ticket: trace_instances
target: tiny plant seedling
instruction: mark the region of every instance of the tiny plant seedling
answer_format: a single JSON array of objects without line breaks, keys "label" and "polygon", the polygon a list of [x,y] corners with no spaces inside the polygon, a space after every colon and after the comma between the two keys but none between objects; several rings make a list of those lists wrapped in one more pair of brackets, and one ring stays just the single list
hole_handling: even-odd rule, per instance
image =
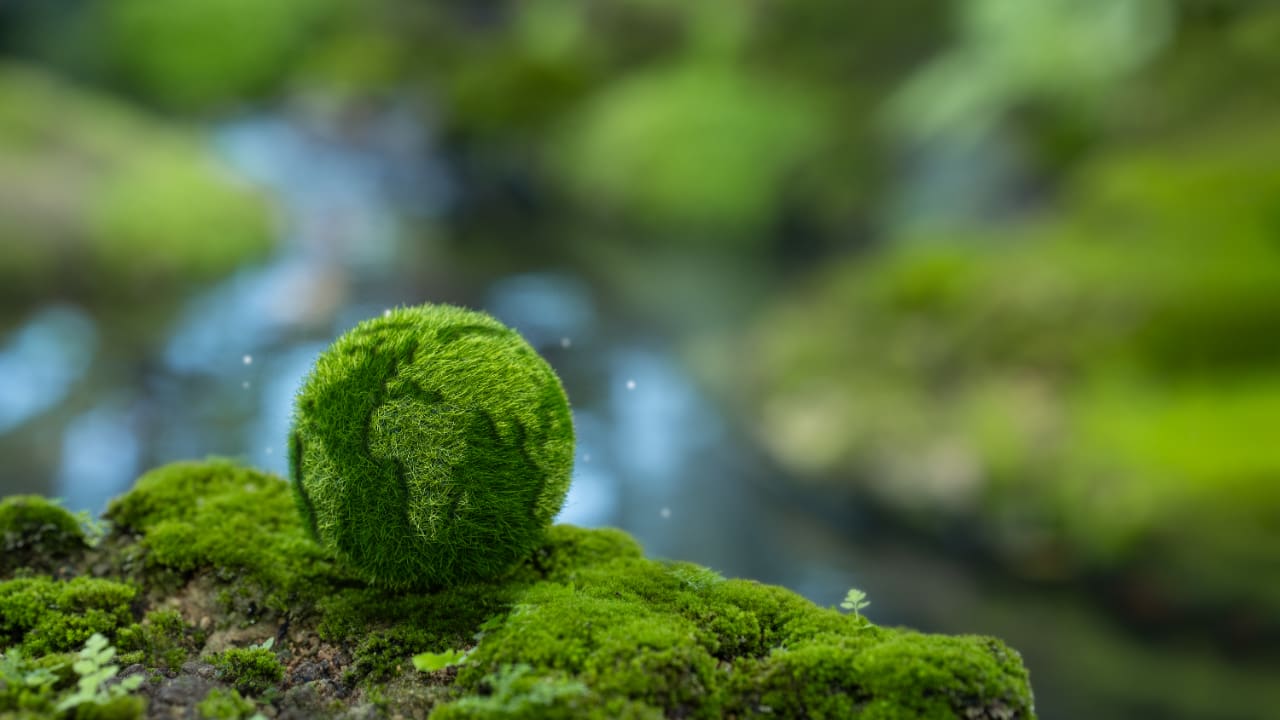
[{"label": "tiny plant seedling", "polygon": [[855,588],[853,588],[848,591],[844,600],[840,603],[840,607],[851,612],[856,616],[861,617],[861,611],[871,604],[865,592]]},{"label": "tiny plant seedling", "polygon": [[562,505],[572,470],[574,434],[567,398],[553,369],[516,333],[485,313],[444,305],[399,308],[359,324],[320,355],[297,398],[290,441],[290,463],[296,501],[312,535],[372,583],[392,588],[433,587],[498,576],[532,552]]},{"label": "tiny plant seedling", "polygon": [[434,672],[449,667],[459,665],[465,662],[470,653],[460,650],[447,650],[441,653],[432,653],[428,652],[414,655],[412,661],[415,668],[422,672]]}]

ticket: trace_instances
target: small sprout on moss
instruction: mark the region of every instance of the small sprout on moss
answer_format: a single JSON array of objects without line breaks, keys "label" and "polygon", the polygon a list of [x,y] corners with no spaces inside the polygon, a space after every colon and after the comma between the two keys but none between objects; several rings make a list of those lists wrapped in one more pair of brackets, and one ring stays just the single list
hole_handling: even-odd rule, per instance
[{"label": "small sprout on moss", "polygon": [[486,314],[442,304],[398,309],[359,324],[321,355],[298,396],[290,442],[290,464],[297,503],[312,535],[371,582],[388,587],[425,587],[494,578],[531,554],[564,501],[572,467],[574,436],[568,402],[556,374],[519,335]]},{"label": "small sprout on moss", "polygon": [[845,599],[840,603],[840,607],[851,612],[856,616],[861,617],[861,611],[870,605],[870,601],[867,598],[867,594],[863,591],[852,587],[847,593]]},{"label": "small sprout on moss", "polygon": [[55,709],[60,712],[86,704],[105,705],[138,689],[143,681],[142,675],[134,675],[111,685],[106,685],[119,671],[119,666],[111,663],[116,653],[104,636],[95,632],[86,642],[72,668],[79,677],[76,690],[58,703]]},{"label": "small sprout on moss", "polygon": [[421,672],[434,672],[445,668],[462,664],[466,661],[470,652],[459,650],[448,650],[441,653],[432,653],[428,652],[415,655],[412,659],[414,667]]}]

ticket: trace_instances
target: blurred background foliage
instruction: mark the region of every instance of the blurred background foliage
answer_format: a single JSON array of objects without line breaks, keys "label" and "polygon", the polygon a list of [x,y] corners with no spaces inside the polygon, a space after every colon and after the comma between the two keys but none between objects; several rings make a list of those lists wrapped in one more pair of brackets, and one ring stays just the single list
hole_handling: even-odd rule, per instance
[{"label": "blurred background foliage", "polygon": [[337,332],[389,305],[434,300],[485,307],[522,330],[561,372],[575,405],[581,455],[566,521],[621,525],[654,552],[785,585],[834,604],[852,584],[870,591],[877,621],[1003,635],[1026,653],[1045,718],[1261,718],[1279,704],[1280,497],[1280,213],[1280,5],[1262,0],[903,0],[899,2],[660,0],[413,2],[406,0],[0,0],[0,445],[3,492],[41,491],[95,511],[145,467],[171,459],[224,452],[280,472],[290,396],[316,351]]}]

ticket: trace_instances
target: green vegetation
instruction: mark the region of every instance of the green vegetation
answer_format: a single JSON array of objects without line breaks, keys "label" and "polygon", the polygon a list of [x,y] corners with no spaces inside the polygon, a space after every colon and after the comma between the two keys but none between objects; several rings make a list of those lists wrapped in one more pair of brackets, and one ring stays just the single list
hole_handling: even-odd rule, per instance
[{"label": "green vegetation", "polygon": [[433,672],[464,663],[468,655],[465,651],[450,650],[440,653],[422,653],[414,656],[412,660],[414,667],[422,672]]},{"label": "green vegetation", "polygon": [[0,577],[6,576],[21,566],[48,573],[90,547],[88,540],[79,520],[56,503],[39,496],[19,495],[0,499]]},{"label": "green vegetation", "polygon": [[1280,188],[1271,160],[1280,149],[1266,123],[1224,125],[1214,143],[1188,147],[1172,139],[1099,158],[1073,180],[1065,207],[962,243],[924,237],[833,268],[793,301],[776,306],[751,337],[749,414],[759,417],[759,438],[796,474],[847,483],[928,529],[958,518],[971,519],[977,537],[1016,567],[1045,573],[1120,572],[1139,565],[1175,605],[1251,607],[1270,617],[1280,605],[1280,583],[1267,570],[1276,541],[1275,507],[1280,506],[1280,458],[1272,450],[1270,418],[1280,416],[1280,246],[1274,242],[1274,200]]},{"label": "green vegetation", "polygon": [[563,169],[568,185],[584,200],[583,205],[623,210],[641,225],[723,231],[725,239],[749,233],[774,217],[784,199],[785,182],[812,153],[817,141],[814,114],[806,105],[809,100],[719,62],[690,62],[654,69],[607,89],[582,109],[566,135]]},{"label": "green vegetation", "polygon": [[145,700],[133,694],[143,682],[143,677],[137,674],[114,682],[120,666],[112,663],[116,652],[102,635],[94,633],[77,655],[50,655],[38,657],[26,654],[18,647],[10,648],[0,659],[0,717],[29,719],[54,718],[75,718],[79,720],[134,720],[141,717],[146,705]]},{"label": "green vegetation", "polygon": [[[94,632],[116,638],[124,659],[178,674],[175,684],[189,672],[182,659],[205,643],[205,631],[194,629],[190,607],[213,613],[207,637],[245,632],[268,641],[204,654],[213,663],[217,692],[205,686],[187,702],[207,717],[247,717],[255,709],[244,697],[314,715],[334,712],[331,701],[298,693],[314,686],[291,668],[321,665],[321,657],[347,657],[329,676],[376,712],[393,715],[411,707],[447,718],[629,717],[846,714],[860,708],[866,717],[1034,717],[1027,678],[1017,654],[990,638],[933,636],[873,626],[864,616],[820,608],[786,589],[724,578],[697,565],[646,560],[632,539],[617,531],[555,526],[502,578],[453,583],[430,591],[367,584],[345,574],[309,541],[284,480],[220,460],[164,466],[142,477],[133,491],[111,503],[112,530],[93,563],[128,575],[143,591],[117,581],[79,576],[67,581],[22,576],[0,584],[0,642],[14,646],[7,661],[3,698],[40,695],[36,718],[60,701],[57,692],[75,681],[57,667]],[[136,624],[130,606],[149,613]]]},{"label": "green vegetation", "polygon": [[21,645],[27,654],[35,656],[78,648],[92,636],[99,633],[114,636],[115,630],[134,624],[130,604],[138,591],[131,585],[109,580],[81,576],[65,581],[58,581],[42,576],[12,578],[0,583],[0,642],[7,646]]},{"label": "green vegetation", "polygon": [[149,611],[141,623],[122,628],[116,634],[118,648],[122,651],[120,660],[126,664],[139,663],[169,671],[177,671],[193,651],[203,644],[206,633],[199,632],[185,623],[180,612],[171,609]]},{"label": "green vegetation", "polygon": [[840,607],[856,615],[861,615],[861,611],[871,604],[864,591],[855,588],[848,591],[844,600],[840,603]]},{"label": "green vegetation", "polygon": [[247,720],[254,716],[256,709],[254,703],[242,697],[238,691],[233,689],[213,688],[207,695],[196,707],[200,717],[206,720]]},{"label": "green vegetation", "polygon": [[[109,686],[104,685],[119,672],[119,666],[111,663],[116,653],[103,635],[95,633],[86,642],[72,668],[79,677],[75,691],[61,699],[54,708],[60,712],[88,704],[106,705],[117,699],[125,697],[143,683],[143,676],[135,675]],[[142,705],[136,698],[133,704],[140,710]]]},{"label": "green vegetation", "polygon": [[485,314],[452,306],[401,308],[361,324],[340,338],[319,358],[298,397],[291,440],[291,464],[298,506],[313,536],[373,583],[389,587],[436,586],[496,576],[528,556],[561,506],[569,483],[575,439],[567,399],[554,372],[519,335]]},{"label": "green vegetation", "polygon": [[267,89],[280,80],[294,55],[338,2],[334,0],[285,0],[263,4],[250,0],[199,0],[192,2],[155,4],[146,0],[118,0],[99,7],[97,28],[104,45],[105,60],[122,84],[165,107],[190,112],[202,112],[230,107]]},{"label": "green vegetation", "polygon": [[218,670],[219,678],[235,686],[236,690],[251,695],[260,695],[280,683],[284,676],[284,668],[270,647],[254,647],[250,648],[232,648],[211,656],[210,661]]},{"label": "green vegetation", "polygon": [[263,256],[270,247],[271,216],[264,202],[211,157],[194,134],[168,127],[116,100],[80,90],[40,70],[0,64],[0,255],[0,296],[17,300],[49,293],[52,281],[68,294],[113,299],[154,299],[157,291],[216,278],[248,260]]},{"label": "green vegetation", "polygon": [[[315,598],[324,591],[317,581],[340,575],[322,550],[308,539],[297,518],[288,486],[282,479],[222,460],[176,463],[155,469],[139,478],[131,492],[111,502],[105,515],[119,531],[136,533],[143,566],[185,578],[215,569],[230,581],[224,599],[229,608],[245,597],[260,598],[267,607],[283,612],[300,599]],[[244,512],[246,502],[256,506],[253,514]]]}]

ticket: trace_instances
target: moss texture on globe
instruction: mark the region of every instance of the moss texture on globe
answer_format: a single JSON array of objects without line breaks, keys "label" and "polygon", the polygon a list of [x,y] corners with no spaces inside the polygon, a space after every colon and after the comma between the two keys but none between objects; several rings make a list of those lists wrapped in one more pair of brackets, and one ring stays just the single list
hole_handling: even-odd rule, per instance
[{"label": "moss texture on globe", "polygon": [[388,587],[427,587],[497,576],[530,553],[561,507],[570,482],[574,443],[572,421],[565,393],[550,366],[516,333],[485,313],[445,305],[400,308],[359,324],[321,354],[297,397],[290,443],[290,462],[295,498],[312,534],[370,581]]}]

